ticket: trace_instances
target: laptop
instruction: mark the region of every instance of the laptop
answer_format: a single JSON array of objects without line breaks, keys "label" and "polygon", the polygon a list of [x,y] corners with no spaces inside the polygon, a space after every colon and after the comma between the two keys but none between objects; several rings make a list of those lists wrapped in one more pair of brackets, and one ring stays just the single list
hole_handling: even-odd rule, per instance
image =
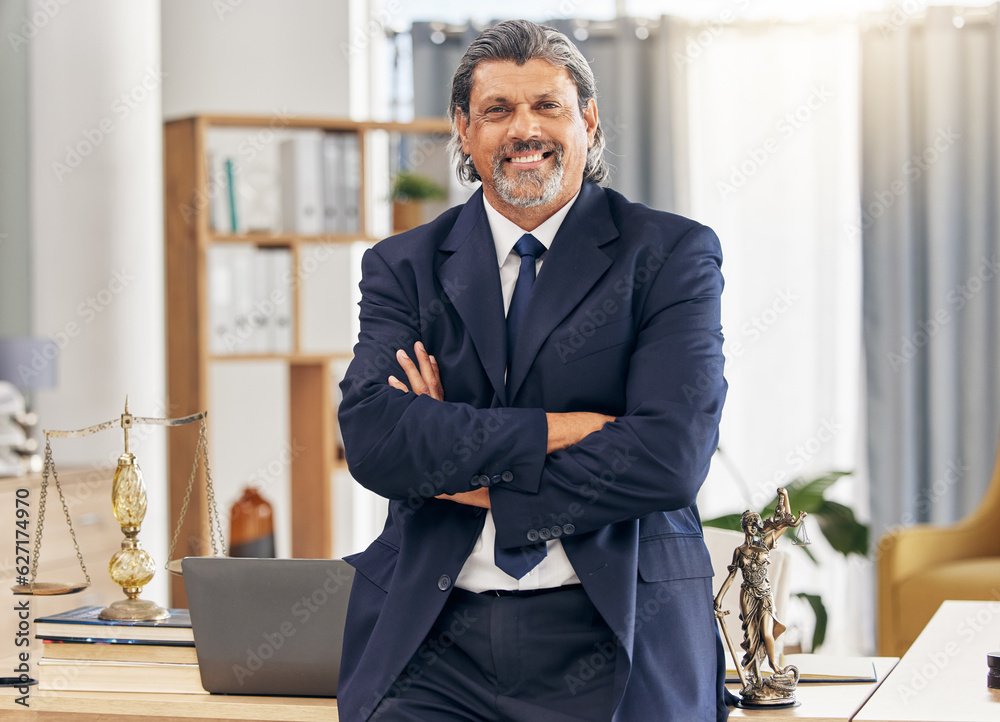
[{"label": "laptop", "polygon": [[305,559],[268,559],[213,557],[187,557],[181,562],[203,688],[210,693],[223,694],[308,696],[336,697],[347,607],[355,570],[343,560]]}]

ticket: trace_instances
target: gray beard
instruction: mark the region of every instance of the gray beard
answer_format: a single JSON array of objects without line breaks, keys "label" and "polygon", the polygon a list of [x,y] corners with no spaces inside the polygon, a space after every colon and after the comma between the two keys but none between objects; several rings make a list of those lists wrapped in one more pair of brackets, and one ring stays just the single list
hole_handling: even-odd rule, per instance
[{"label": "gray beard", "polygon": [[564,169],[561,159],[561,152],[557,150],[553,153],[554,167],[548,174],[542,169],[534,169],[516,172],[515,178],[511,179],[504,171],[504,157],[494,158],[493,169],[493,179],[496,191],[502,200],[511,207],[530,208],[547,204],[555,199],[562,188]]}]

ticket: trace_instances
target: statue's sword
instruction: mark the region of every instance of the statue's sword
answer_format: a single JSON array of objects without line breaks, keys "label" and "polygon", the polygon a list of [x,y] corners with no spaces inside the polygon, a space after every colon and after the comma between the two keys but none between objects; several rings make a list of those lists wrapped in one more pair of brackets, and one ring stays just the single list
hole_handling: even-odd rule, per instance
[{"label": "statue's sword", "polygon": [[745,688],[747,684],[742,667],[736,654],[735,649],[725,624],[723,617],[729,614],[729,610],[723,611],[721,610],[716,612],[716,617],[720,625],[722,633],[725,639],[736,668],[741,683],[741,687]]}]

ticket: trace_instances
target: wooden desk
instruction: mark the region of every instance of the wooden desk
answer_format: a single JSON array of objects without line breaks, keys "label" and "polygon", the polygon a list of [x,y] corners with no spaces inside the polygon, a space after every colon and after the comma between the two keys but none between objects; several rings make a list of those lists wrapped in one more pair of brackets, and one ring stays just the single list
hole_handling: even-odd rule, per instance
[{"label": "wooden desk", "polygon": [[997,722],[1000,718],[1000,691],[987,689],[987,653],[1000,650],[1000,601],[945,601],[923,631],[892,672],[854,719],[860,722]]},{"label": "wooden desk", "polygon": [[[731,709],[730,720],[754,720],[754,722],[765,722],[789,720],[810,720],[814,722],[849,722],[887,677],[891,679],[891,673],[899,658],[873,658],[878,681],[874,683],[838,683],[832,684],[800,683],[796,691],[796,697],[802,703],[798,707],[772,710],[762,709]],[[729,685],[734,692],[738,691],[739,685]]]},{"label": "wooden desk", "polygon": [[[222,696],[218,695],[120,694],[89,692],[43,692],[33,689],[30,698],[30,711],[21,711],[9,693],[0,696],[0,717],[11,722],[54,722],[59,719],[80,722],[191,722],[224,719],[255,721],[334,722],[338,720],[336,700],[319,698]],[[751,719],[757,722],[767,722],[793,719],[817,722],[845,722],[856,719],[855,715],[897,663],[897,658],[874,658],[874,662],[879,682],[872,684],[800,684],[796,694],[802,704],[795,708],[775,710],[732,710],[730,720]],[[920,719],[952,719],[929,717]]]},{"label": "wooden desk", "polygon": [[[305,722],[334,722],[338,719],[335,699],[156,694],[119,694],[88,692],[43,692],[32,690],[30,712],[16,712],[8,717],[8,710],[17,709],[10,695],[0,697],[0,716],[13,722],[48,722],[58,720],[71,720],[75,722],[153,722],[211,720],[220,719]],[[760,722],[794,719],[818,722],[839,722],[851,720],[879,684],[800,684],[797,695],[802,704],[796,708],[777,710],[732,710],[730,720],[751,719]],[[897,662],[896,658],[874,658],[878,680],[883,680]]]},{"label": "wooden desk", "polygon": [[119,694],[100,692],[44,692],[33,689],[30,698],[30,711],[22,711],[9,693],[0,696],[0,719],[12,722],[46,722],[69,719],[73,722],[170,722],[182,720],[192,722],[224,719],[269,722],[277,721],[300,722],[338,722],[336,698],[263,697],[193,694]]}]

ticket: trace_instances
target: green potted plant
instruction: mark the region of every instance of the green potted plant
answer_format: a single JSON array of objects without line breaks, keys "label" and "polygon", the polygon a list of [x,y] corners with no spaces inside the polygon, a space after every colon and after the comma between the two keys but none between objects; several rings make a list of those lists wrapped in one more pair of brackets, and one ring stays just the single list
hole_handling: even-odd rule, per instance
[{"label": "green potted plant", "polygon": [[407,171],[401,171],[395,176],[392,187],[391,196],[393,203],[393,224],[394,232],[401,232],[420,225],[423,221],[423,204],[429,201],[439,201],[447,199],[447,190],[427,176]]}]

